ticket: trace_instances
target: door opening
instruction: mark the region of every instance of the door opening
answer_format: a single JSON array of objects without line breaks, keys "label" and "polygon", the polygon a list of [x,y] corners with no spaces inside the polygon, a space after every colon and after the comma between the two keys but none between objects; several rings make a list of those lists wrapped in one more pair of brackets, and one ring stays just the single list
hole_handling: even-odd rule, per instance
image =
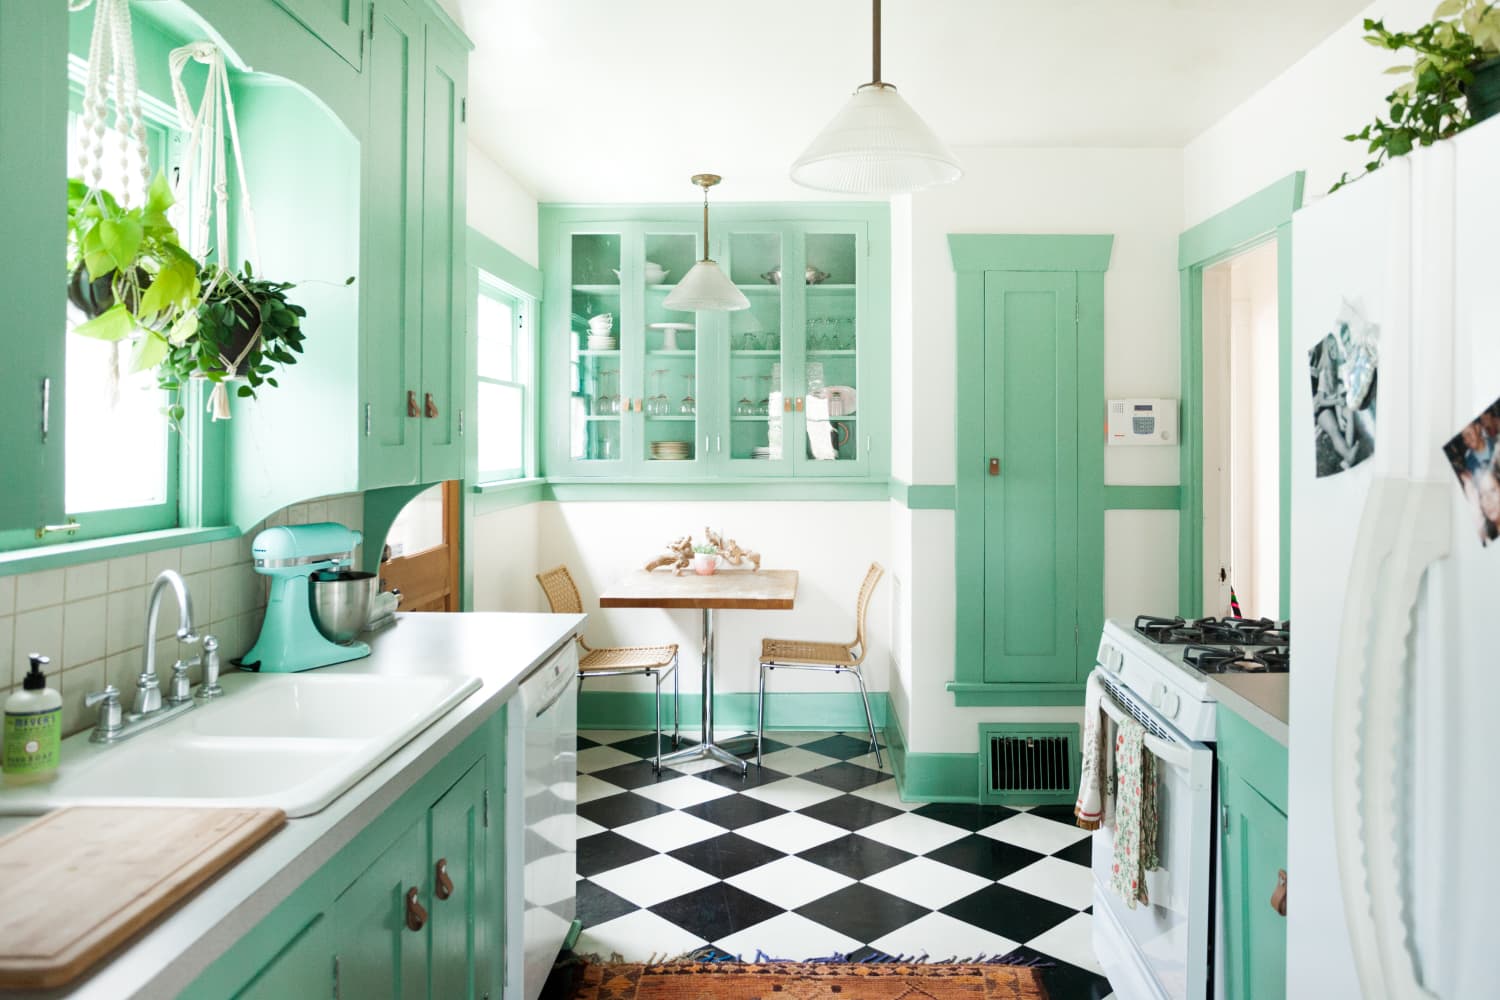
[{"label": "door opening", "polygon": [[435,484],[411,499],[392,523],[381,558],[381,590],[401,590],[400,611],[456,612],[460,610],[458,527],[461,501],[458,480]]}]

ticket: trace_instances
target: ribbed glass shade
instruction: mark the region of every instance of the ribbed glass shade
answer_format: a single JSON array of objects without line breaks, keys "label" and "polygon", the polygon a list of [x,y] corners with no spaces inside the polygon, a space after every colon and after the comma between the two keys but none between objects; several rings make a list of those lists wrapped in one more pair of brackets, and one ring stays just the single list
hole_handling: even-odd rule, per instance
[{"label": "ribbed glass shade", "polygon": [[712,260],[699,260],[684,276],[664,300],[664,306],[669,309],[684,311],[735,311],[747,309],[751,306],[746,297]]},{"label": "ribbed glass shade", "polygon": [[957,180],[963,173],[954,155],[897,92],[893,85],[868,83],[860,88],[792,166],[791,179],[803,186],[828,192],[887,195],[909,192]]}]

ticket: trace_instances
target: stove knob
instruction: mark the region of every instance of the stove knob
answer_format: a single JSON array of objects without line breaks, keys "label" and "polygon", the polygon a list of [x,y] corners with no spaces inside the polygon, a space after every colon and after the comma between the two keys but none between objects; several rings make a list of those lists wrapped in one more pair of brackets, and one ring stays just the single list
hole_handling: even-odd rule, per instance
[{"label": "stove knob", "polygon": [[1156,708],[1160,708],[1165,694],[1165,690],[1163,685],[1158,683],[1152,685],[1151,691],[1149,699],[1151,705]]},{"label": "stove knob", "polygon": [[1175,719],[1180,711],[1181,705],[1181,697],[1175,693],[1167,693],[1164,698],[1161,707],[1164,714],[1170,719]]}]

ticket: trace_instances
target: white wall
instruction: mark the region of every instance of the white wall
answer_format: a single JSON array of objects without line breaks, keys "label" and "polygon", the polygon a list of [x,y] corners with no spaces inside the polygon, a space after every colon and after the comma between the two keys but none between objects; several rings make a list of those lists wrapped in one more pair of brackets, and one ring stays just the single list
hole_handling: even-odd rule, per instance
[{"label": "white wall", "polygon": [[469,558],[473,560],[473,610],[478,611],[530,612],[548,610],[535,577],[537,572],[554,564],[540,565],[538,528],[540,504],[533,503],[474,516],[470,522]]},{"label": "white wall", "polygon": [[534,267],[539,265],[538,242],[538,210],[536,198],[475,144],[469,142],[467,164],[467,214],[468,224]]}]

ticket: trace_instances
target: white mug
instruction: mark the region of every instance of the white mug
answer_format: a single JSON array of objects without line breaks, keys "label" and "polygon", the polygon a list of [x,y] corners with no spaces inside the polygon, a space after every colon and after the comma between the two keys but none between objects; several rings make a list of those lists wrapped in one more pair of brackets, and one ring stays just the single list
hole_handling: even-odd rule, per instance
[{"label": "white mug", "polygon": [[598,335],[607,335],[612,331],[613,323],[613,315],[610,313],[604,313],[593,316],[589,319],[588,323],[591,333]]}]

